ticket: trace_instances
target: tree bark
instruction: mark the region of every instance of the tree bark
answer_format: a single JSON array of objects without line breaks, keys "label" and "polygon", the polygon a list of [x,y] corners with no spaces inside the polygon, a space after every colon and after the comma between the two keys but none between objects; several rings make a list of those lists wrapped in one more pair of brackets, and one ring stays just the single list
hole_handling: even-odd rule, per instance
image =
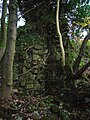
[{"label": "tree bark", "polygon": [[84,54],[85,49],[87,41],[90,39],[90,31],[89,33],[85,38],[83,42],[79,51],[79,54],[74,63],[73,68],[73,72],[76,73],[78,71],[80,62]]},{"label": "tree bark", "polygon": [[7,0],[3,0],[3,6],[2,11],[1,24],[1,33],[0,46],[0,62],[4,54],[6,46],[7,34],[6,29],[6,25],[5,20],[7,7]]},{"label": "tree bark", "polygon": [[62,37],[60,30],[59,21],[59,8],[60,0],[57,0],[57,4],[56,17],[56,21],[57,33],[59,38],[60,46],[62,57],[62,67],[66,66],[65,65],[65,52],[63,44]]},{"label": "tree bark", "polygon": [[15,51],[16,34],[16,2],[18,1],[14,0],[10,0],[9,3],[9,19],[8,26],[7,41],[6,48],[3,63],[3,74],[2,78],[3,76],[2,83],[2,98],[5,100],[9,98],[10,96],[11,98],[13,83],[13,63]]},{"label": "tree bark", "polygon": [[74,79],[79,79],[83,73],[90,65],[90,61],[84,65],[81,69],[76,72],[73,76]]}]

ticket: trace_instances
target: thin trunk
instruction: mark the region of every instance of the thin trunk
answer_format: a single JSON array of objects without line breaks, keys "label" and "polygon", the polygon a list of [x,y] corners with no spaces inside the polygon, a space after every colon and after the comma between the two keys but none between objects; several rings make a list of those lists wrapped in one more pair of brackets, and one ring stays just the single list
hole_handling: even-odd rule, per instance
[{"label": "thin trunk", "polygon": [[62,57],[62,65],[64,68],[65,64],[65,53],[63,45],[62,36],[60,31],[59,20],[59,8],[60,0],[57,0],[57,5],[56,16],[56,20],[57,32],[59,38],[60,46]]},{"label": "thin trunk", "polygon": [[16,0],[10,0],[9,7],[9,15],[8,30],[7,41],[5,54],[4,57],[3,72],[2,88],[2,98],[5,99],[9,99],[7,98],[11,97],[12,90],[13,84],[13,63],[15,51],[15,47],[16,35]]},{"label": "thin trunk", "polygon": [[5,20],[6,14],[7,4],[7,0],[3,0],[3,6],[2,11],[1,24],[1,33],[0,46],[0,62],[4,54],[6,46],[7,35],[6,30],[6,25]]}]

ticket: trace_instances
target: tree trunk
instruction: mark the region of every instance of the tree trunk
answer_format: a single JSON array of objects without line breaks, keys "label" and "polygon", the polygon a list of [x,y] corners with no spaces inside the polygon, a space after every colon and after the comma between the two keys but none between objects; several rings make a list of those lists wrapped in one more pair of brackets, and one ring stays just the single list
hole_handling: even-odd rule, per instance
[{"label": "tree trunk", "polygon": [[2,78],[3,76],[2,83],[2,98],[5,100],[9,98],[10,97],[11,97],[12,90],[13,84],[13,63],[15,51],[15,47],[16,35],[16,0],[10,0],[9,3],[9,19],[8,26],[7,41],[6,47],[3,63],[3,74]]},{"label": "tree trunk", "polygon": [[0,45],[0,62],[4,54],[6,46],[6,42],[7,38],[6,29],[5,19],[6,15],[7,4],[7,0],[3,0],[3,6],[2,11],[1,24],[1,32]]},{"label": "tree trunk", "polygon": [[63,44],[62,37],[60,30],[59,21],[59,5],[60,7],[59,3],[60,5],[60,0],[57,0],[57,4],[56,17],[56,21],[57,33],[59,38],[60,46],[62,57],[62,67],[66,66],[65,65],[65,52]]}]

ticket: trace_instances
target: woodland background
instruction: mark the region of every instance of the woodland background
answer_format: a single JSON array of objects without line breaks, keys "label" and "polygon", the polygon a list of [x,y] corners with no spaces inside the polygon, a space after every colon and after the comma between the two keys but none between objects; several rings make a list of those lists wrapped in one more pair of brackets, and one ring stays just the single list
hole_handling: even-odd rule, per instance
[{"label": "woodland background", "polygon": [[[0,35],[0,99],[0,119],[3,120],[90,120],[90,4],[89,0],[30,0],[2,0],[1,10],[2,14],[1,18]],[[63,65],[62,52],[59,39],[61,39],[58,33],[57,29],[57,25],[56,16],[58,5],[58,1],[59,1],[59,18],[60,34],[62,38],[63,46],[65,54],[65,65]],[[17,22],[23,17],[25,21],[25,25],[17,27]]]}]

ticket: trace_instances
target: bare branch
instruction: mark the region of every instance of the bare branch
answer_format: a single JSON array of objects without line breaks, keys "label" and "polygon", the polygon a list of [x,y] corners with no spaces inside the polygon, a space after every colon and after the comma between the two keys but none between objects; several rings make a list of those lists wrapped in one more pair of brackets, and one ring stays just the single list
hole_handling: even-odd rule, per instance
[{"label": "bare branch", "polygon": [[89,33],[85,38],[83,42],[79,51],[78,57],[76,59],[73,66],[73,71],[74,73],[78,71],[80,62],[84,54],[84,52],[86,45],[87,42],[90,38],[90,31]]},{"label": "bare branch", "polygon": [[22,18],[24,15],[33,10],[44,3],[46,1],[42,1],[42,2],[36,5],[34,5],[34,7],[28,10],[21,15],[17,20],[17,21],[21,19],[19,18]]},{"label": "bare branch", "polygon": [[90,61],[87,63],[79,70],[73,75],[73,78],[76,79],[80,78],[83,73],[90,65]]}]

